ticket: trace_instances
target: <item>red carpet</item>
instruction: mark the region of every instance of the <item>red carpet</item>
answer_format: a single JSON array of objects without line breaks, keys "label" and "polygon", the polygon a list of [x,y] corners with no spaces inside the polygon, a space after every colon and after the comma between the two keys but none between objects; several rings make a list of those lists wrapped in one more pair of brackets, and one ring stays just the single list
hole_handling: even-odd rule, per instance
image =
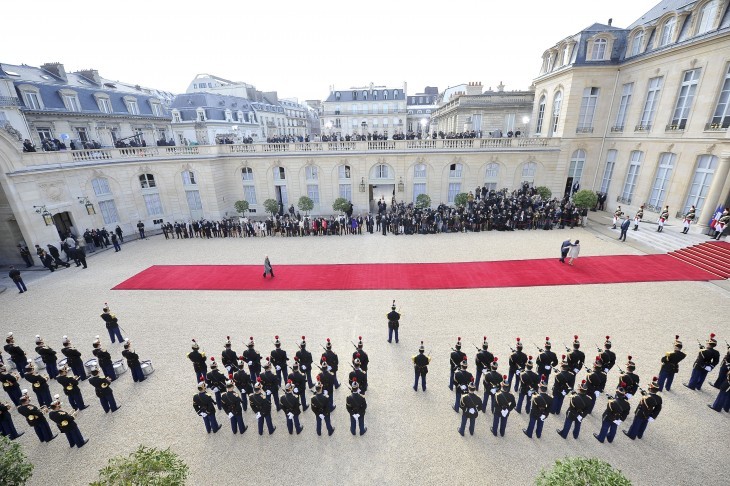
[{"label": "red carpet", "polygon": [[450,263],[380,264],[282,265],[274,265],[275,278],[263,278],[263,265],[185,265],[153,266],[116,286],[113,290],[364,290],[387,289],[450,289],[516,287],[670,281],[705,281],[722,279],[716,275],[668,255],[661,255],[580,257],[574,266],[560,263],[557,258],[532,260]]}]

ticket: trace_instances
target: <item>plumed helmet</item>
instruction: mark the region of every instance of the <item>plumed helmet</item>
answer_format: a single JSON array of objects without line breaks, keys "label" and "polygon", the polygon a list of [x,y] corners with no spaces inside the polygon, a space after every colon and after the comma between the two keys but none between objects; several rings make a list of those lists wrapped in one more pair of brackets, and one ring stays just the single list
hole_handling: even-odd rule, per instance
[{"label": "plumed helmet", "polygon": [[306,341],[305,336],[301,336],[301,341],[299,345],[300,348],[304,348],[306,345]]},{"label": "plumed helmet", "polygon": [[276,347],[280,347],[281,346],[281,342],[278,335],[276,335],[275,338],[274,344]]},{"label": "plumed helmet", "polygon": [[232,345],[230,336],[226,336],[226,342],[224,343],[224,347],[226,348],[230,348]]},{"label": "plumed helmet", "polygon": [[707,345],[713,347],[717,345],[717,341],[715,337],[716,337],[715,333],[711,333],[709,338],[707,341]]},{"label": "plumed helmet", "polygon": [[247,347],[253,347],[254,345],[254,340],[253,336],[251,336],[247,345]]},{"label": "plumed helmet", "polygon": [[43,340],[40,335],[36,335],[36,341],[35,341],[37,345],[43,344]]},{"label": "plumed helmet", "polygon": [[482,348],[483,350],[487,350],[488,349],[488,345],[487,336],[483,336]]},{"label": "plumed helmet", "polygon": [[460,349],[462,345],[461,342],[461,337],[458,337],[455,346],[456,349]]},{"label": "plumed helmet", "polygon": [[468,364],[467,359],[465,356],[464,358],[461,362],[460,365],[462,369],[466,369],[468,368]]},{"label": "plumed helmet", "polygon": [[574,349],[579,349],[580,347],[580,342],[578,338],[578,335],[574,335],[573,345]]},{"label": "plumed helmet", "polygon": [[634,370],[636,367],[635,363],[632,361],[632,357],[630,354],[627,358],[626,367],[631,370]]},{"label": "plumed helmet", "polygon": [[674,346],[678,348],[679,349],[681,349],[683,345],[681,341],[679,340],[680,336],[679,335],[675,335]]},{"label": "plumed helmet", "polygon": [[548,349],[551,348],[551,344],[549,336],[545,338],[545,342],[544,347]]},{"label": "plumed helmet", "polygon": [[419,352],[423,352],[425,351],[424,342],[425,341],[420,341]]},{"label": "plumed helmet", "polygon": [[392,305],[391,309],[393,310],[396,310],[395,300],[392,301]]},{"label": "plumed helmet", "polygon": [[469,391],[473,391],[472,392],[476,390],[475,382],[474,381],[474,377],[472,377],[468,386]]},{"label": "plumed helmet", "polygon": [[271,364],[270,357],[267,357],[263,365],[263,368],[267,370],[268,370],[271,368]]},{"label": "plumed helmet", "polygon": [[211,362],[211,369],[217,369],[218,366],[216,361],[214,357],[210,357]]},{"label": "plumed helmet", "polygon": [[522,349],[523,345],[523,344],[520,337],[517,337],[516,340],[516,346],[518,349]]},{"label": "plumed helmet", "polygon": [[534,365],[533,358],[534,357],[530,355],[529,357],[528,355],[528,359],[526,363],[526,367],[529,369],[532,369]]},{"label": "plumed helmet", "polygon": [[501,384],[501,387],[503,391],[509,391],[510,387],[510,383],[508,381],[508,375],[503,375],[503,380]]},{"label": "plumed helmet", "polygon": [[199,349],[199,345],[195,339],[192,339],[192,349],[195,350]]},{"label": "plumed helmet", "polygon": [[327,337],[326,342],[326,349],[330,350],[332,347],[332,345],[329,337],[328,339]]},{"label": "plumed helmet", "polygon": [[498,368],[498,359],[496,356],[493,358],[493,362],[491,364],[491,369],[493,370],[497,370]]},{"label": "plumed helmet", "polygon": [[604,343],[604,347],[607,349],[610,349],[612,345],[612,344],[610,340],[610,336],[607,335]]},{"label": "plumed helmet", "polygon": [[656,376],[654,376],[648,386],[649,390],[653,390],[655,391],[660,389],[658,381],[660,379]]},{"label": "plumed helmet", "polygon": [[581,383],[578,388],[578,391],[585,392],[587,391],[587,384],[586,380],[582,380]]},{"label": "plumed helmet", "polygon": [[362,338],[362,336],[358,336],[358,340],[357,347],[361,349],[364,345]]}]

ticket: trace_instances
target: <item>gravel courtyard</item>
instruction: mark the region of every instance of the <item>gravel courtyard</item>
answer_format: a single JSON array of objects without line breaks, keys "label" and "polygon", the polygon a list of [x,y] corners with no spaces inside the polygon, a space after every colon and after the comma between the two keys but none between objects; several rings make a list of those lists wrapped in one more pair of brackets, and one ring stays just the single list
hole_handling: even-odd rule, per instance
[{"label": "gravel courtyard", "polygon": [[[88,484],[111,456],[130,453],[138,444],[173,449],[191,466],[190,484],[254,482],[320,484],[530,484],[541,468],[564,456],[581,455],[602,458],[621,470],[636,484],[714,484],[729,476],[730,464],[715,455],[728,445],[730,418],[706,408],[717,392],[706,385],[700,393],[681,386],[688,378],[697,351],[696,340],[717,332],[721,355],[730,336],[726,310],[730,304],[730,292],[716,283],[654,283],[433,291],[238,292],[218,291],[110,291],[113,286],[154,264],[262,264],[265,253],[276,264],[402,262],[444,262],[538,258],[558,258],[561,240],[580,238],[582,255],[641,254],[637,249],[587,229],[415,236],[372,235],[331,237],[189,240],[166,240],[161,236],[125,244],[121,253],[109,251],[90,257],[88,270],[72,268],[27,281],[30,292],[19,296],[12,287],[0,295],[2,334],[13,331],[18,344],[32,357],[36,333],[60,353],[62,335],[68,335],[87,360],[97,334],[115,358],[120,357],[121,345],[111,345],[99,313],[107,301],[142,359],[152,359],[156,372],[144,383],[134,384],[128,372],[112,385],[121,411],[105,416],[89,384],[82,384],[84,398],[93,406],[78,415],[78,424],[89,443],[82,450],[70,449],[64,437],[43,445],[16,412],[12,413],[17,429],[27,433],[19,440],[35,466],[32,484]],[[664,409],[640,441],[633,442],[619,432],[613,444],[599,444],[591,435],[599,430],[606,399],[602,395],[591,417],[585,419],[579,440],[564,440],[555,433],[565,416],[549,416],[540,441],[523,436],[528,414],[511,414],[505,439],[490,434],[491,414],[479,416],[475,435],[462,438],[456,431],[461,417],[451,409],[454,399],[447,387],[449,350],[460,335],[471,361],[484,334],[505,372],[511,346],[520,335],[529,354],[549,335],[559,356],[577,333],[589,364],[608,333],[622,368],[628,354],[632,355],[643,387],[658,373],[660,357],[671,348],[675,333],[680,335],[689,358],[682,363],[672,391],[663,393]],[[275,435],[259,437],[254,426],[242,436],[232,435],[227,417],[219,411],[220,433],[208,435],[191,405],[196,382],[191,363],[185,358],[194,337],[208,355],[219,355],[229,334],[238,353],[252,335],[262,356],[273,350],[273,337],[278,334],[291,358],[303,334],[313,355],[328,336],[341,360],[339,379],[345,382],[353,342],[361,335],[370,358],[366,436],[350,436],[344,386],[335,392],[334,435],[317,437],[311,409],[302,415],[303,433],[288,435],[283,412],[274,415]],[[422,339],[432,356],[427,393],[414,392],[411,359]],[[386,314],[393,298],[402,311],[400,344],[388,344]],[[619,378],[616,368],[609,374],[607,391],[612,392]],[[256,425],[251,409],[243,415],[247,426]],[[54,381],[51,393],[62,393]],[[580,258],[573,270],[581,272]]]}]

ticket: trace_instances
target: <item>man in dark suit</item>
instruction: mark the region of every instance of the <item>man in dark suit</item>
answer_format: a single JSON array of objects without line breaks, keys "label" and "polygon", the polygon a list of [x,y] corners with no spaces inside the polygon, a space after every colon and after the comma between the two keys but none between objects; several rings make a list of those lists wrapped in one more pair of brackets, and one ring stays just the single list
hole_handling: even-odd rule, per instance
[{"label": "man in dark suit", "polygon": [[628,230],[630,226],[630,220],[628,215],[627,215],[621,225],[621,232],[619,238],[619,240],[626,241],[626,235]]},{"label": "man in dark suit", "polygon": [[560,262],[565,264],[565,260],[572,245],[572,243],[570,239],[565,241],[561,244],[561,255]]}]

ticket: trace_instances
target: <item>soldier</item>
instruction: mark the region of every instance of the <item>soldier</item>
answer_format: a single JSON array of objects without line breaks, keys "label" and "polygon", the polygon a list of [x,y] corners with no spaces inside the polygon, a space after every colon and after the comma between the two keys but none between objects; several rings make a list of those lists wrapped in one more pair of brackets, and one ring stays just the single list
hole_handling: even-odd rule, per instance
[{"label": "soldier", "polygon": [[679,341],[679,335],[675,335],[674,348],[673,352],[667,352],[661,359],[661,368],[659,374],[659,391],[662,392],[666,384],[666,391],[670,391],[673,380],[676,374],[679,370],[679,364],[687,355],[681,351],[683,346],[681,341]]},{"label": "soldier", "polygon": [[656,419],[661,411],[662,407],[662,398],[657,393],[659,389],[658,382],[658,377],[654,377],[648,388],[648,393],[642,390],[642,397],[635,411],[635,416],[632,425],[628,431],[623,430],[623,433],[633,440],[636,438],[642,438],[648,424]]},{"label": "soldier", "polygon": [[561,371],[555,376],[553,388],[553,405],[551,411],[552,414],[560,415],[562,406],[565,396],[573,390],[575,383],[575,375],[570,369],[566,360],[566,356],[562,354]]},{"label": "soldier", "polygon": [[468,370],[468,365],[466,357],[460,362],[460,369],[456,371],[454,376],[455,392],[455,403],[453,407],[454,411],[458,413],[459,411],[459,406],[462,394],[468,393],[468,384],[472,382],[474,379],[473,375]]},{"label": "soldier", "polygon": [[431,360],[430,356],[425,356],[425,348],[422,340],[419,349],[419,354],[412,357],[412,361],[414,366],[415,379],[413,389],[417,392],[419,377],[421,382],[422,391],[426,392],[426,376],[428,372],[428,366]]},{"label": "soldier", "polygon": [[683,229],[682,233],[687,234],[689,230],[691,222],[695,219],[695,207],[696,206],[692,205],[689,211],[684,215],[683,220]]},{"label": "soldier", "polygon": [[502,375],[497,371],[498,367],[498,358],[494,357],[490,367],[490,371],[485,374],[483,384],[484,382],[484,397],[482,403],[482,412],[486,414],[486,408],[490,398],[491,398],[491,412],[494,413],[495,403],[495,396],[498,390],[500,389],[503,379]]},{"label": "soldier", "polygon": [[359,424],[360,434],[362,436],[368,431],[364,424],[364,417],[367,406],[364,396],[359,393],[359,386],[357,381],[353,381],[350,388],[352,392],[346,399],[346,406],[347,410],[350,415],[351,431],[352,435],[356,435],[356,424]]},{"label": "soldier", "polygon": [[192,352],[188,353],[187,357],[193,364],[194,370],[196,374],[196,380],[199,382],[204,381],[207,373],[207,368],[206,357],[205,352],[199,352],[199,346],[195,339],[192,339]]},{"label": "soldier", "polygon": [[8,437],[9,440],[14,440],[23,435],[24,435],[24,432],[18,433],[13,422],[11,413],[12,405],[0,402],[0,435]]},{"label": "soldier", "polygon": [[91,370],[91,376],[89,379],[89,383],[93,386],[103,408],[106,413],[118,411],[117,410],[122,407],[117,405],[112,390],[110,386],[111,380],[107,377],[100,376],[100,371],[98,367],[96,367]]},{"label": "soldier", "polygon": [[273,397],[277,412],[281,410],[278,393],[279,387],[278,381],[276,376],[272,371],[272,365],[269,357],[267,357],[263,367],[265,371],[260,375],[262,385],[267,399],[271,402],[272,395]]},{"label": "soldier", "polygon": [[128,367],[131,371],[132,376],[134,382],[143,382],[146,378],[142,370],[141,364],[139,356],[131,346],[131,342],[128,338],[124,344],[124,350],[122,351],[122,355],[127,361]]},{"label": "soldier", "polygon": [[537,348],[540,352],[536,360],[537,372],[549,378],[552,371],[558,364],[558,360],[556,354],[551,351],[551,343],[549,337],[546,337],[544,349]]},{"label": "soldier", "polygon": [[330,401],[323,393],[324,389],[322,383],[318,381],[315,388],[316,392],[315,396],[311,400],[311,407],[316,417],[316,426],[317,434],[321,436],[321,429],[322,421],[324,421],[328,431],[328,435],[331,436],[334,432],[335,428],[331,426],[330,413]]},{"label": "soldier", "polygon": [[326,364],[326,359],[325,361],[323,357],[322,367],[320,369],[321,373],[317,375],[317,381],[321,382],[324,388],[324,394],[329,398],[330,404],[330,408],[333,412],[336,408],[336,405],[334,405],[333,395],[334,387],[334,376],[329,372],[329,368]]},{"label": "soldier", "polygon": [[494,435],[496,437],[498,433],[504,438],[509,413],[515,408],[515,400],[514,396],[510,391],[510,383],[507,375],[503,375],[503,380],[500,391],[495,394],[494,399],[495,403],[493,424],[490,430]]},{"label": "soldier", "polygon": [[214,357],[211,357],[211,370],[206,377],[207,386],[214,392],[215,400],[218,410],[222,410],[221,396],[225,388],[226,376],[218,369],[218,365]]},{"label": "soldier", "polygon": [[252,384],[256,383],[257,379],[261,372],[261,355],[256,351],[254,347],[255,345],[254,341],[253,336],[251,336],[247,345],[247,350],[243,351],[243,356],[245,360],[249,367],[249,372]]},{"label": "soldier", "polygon": [[95,340],[92,344],[93,348],[92,353],[97,359],[98,366],[100,367],[105,375],[113,381],[117,378],[116,374],[114,370],[113,363],[110,353],[105,349],[101,347],[99,336],[97,335]]},{"label": "soldier", "polygon": [[67,336],[63,336],[63,347],[61,351],[67,359],[67,364],[72,370],[75,375],[82,381],[87,379],[87,377],[81,353],[73,346],[70,340]]},{"label": "soldier", "polygon": [[473,377],[468,385],[468,392],[463,395],[460,400],[460,407],[463,411],[461,425],[457,430],[463,437],[464,435],[467,419],[469,419],[469,429],[470,435],[474,435],[475,421],[478,416],[478,412],[482,407],[482,401],[476,394],[476,389]]},{"label": "soldier", "polygon": [[616,357],[615,353],[611,350],[612,344],[610,340],[610,336],[606,336],[606,340],[604,343],[604,349],[597,347],[602,363],[603,361],[604,371],[607,374],[614,366],[616,361]]},{"label": "soldier", "polygon": [[361,368],[361,363],[358,355],[357,355],[353,362],[353,370],[349,374],[349,382],[357,381],[359,385],[359,389],[361,394],[365,394],[367,390],[367,375]]},{"label": "soldier", "polygon": [[284,382],[288,380],[287,365],[288,359],[286,351],[281,349],[281,343],[277,334],[274,341],[275,349],[270,352],[271,362],[275,369],[279,387],[282,385],[282,377]]},{"label": "soldier", "polygon": [[288,379],[293,383],[293,393],[299,397],[303,412],[309,408],[306,403],[306,396],[307,384],[306,377],[300,370],[298,359],[294,356],[294,363],[292,366],[292,373],[290,373]]},{"label": "soldier", "polygon": [[668,206],[665,206],[665,207],[660,214],[658,222],[657,230],[655,231],[659,232],[662,232],[666,220],[668,220],[669,216],[669,211]]},{"label": "soldier", "polygon": [[254,393],[249,396],[249,400],[251,405],[252,410],[256,415],[259,435],[263,435],[263,430],[264,423],[265,421],[268,429],[269,435],[273,434],[276,429],[272,422],[271,415],[271,404],[269,398],[268,400],[261,383],[261,379],[259,376],[254,387]]},{"label": "soldier", "polygon": [[[223,394],[221,398],[223,409],[230,419],[231,427],[234,434],[240,432],[242,434],[249,428],[244,424],[243,417],[242,400],[234,389],[234,382],[230,380],[226,382],[226,393]],[[232,378],[232,374],[228,377]]]},{"label": "soldier", "polygon": [[49,442],[58,436],[53,434],[48,423],[41,409],[33,405],[30,398],[27,394],[27,390],[25,390],[20,399],[21,404],[17,409],[18,413],[26,419],[28,425],[33,427],[36,434],[41,442]]},{"label": "soldier", "polygon": [[230,373],[235,373],[238,369],[238,356],[235,351],[232,350],[232,344],[229,336],[227,336],[227,340],[224,345],[224,349],[221,354],[221,361],[226,370]]},{"label": "soldier", "polygon": [[282,408],[286,415],[287,428],[291,436],[295,429],[297,434],[300,434],[304,427],[300,425],[299,416],[301,412],[300,407],[299,397],[295,395],[293,391],[294,387],[292,380],[287,380],[285,387],[285,393],[280,400]]},{"label": "soldier", "polygon": [[326,361],[329,371],[331,372],[334,379],[334,385],[335,389],[339,389],[340,384],[337,378],[338,364],[339,363],[337,354],[332,351],[332,345],[330,339],[331,338],[327,338],[325,352],[321,355],[320,365],[324,367],[324,362],[326,357]]},{"label": "soldier", "polygon": [[6,344],[3,349],[10,355],[10,359],[15,363],[15,366],[21,378],[25,376],[25,367],[27,362],[27,358],[25,353],[20,347],[15,344],[13,333],[9,332],[6,338]]},{"label": "soldier", "polygon": [[597,356],[593,366],[593,371],[589,372],[586,381],[587,391],[586,396],[589,400],[589,404],[586,408],[586,414],[591,414],[597,400],[597,399],[604,390],[608,378],[603,370],[603,364],[599,356]]},{"label": "soldier", "polygon": [[67,397],[72,408],[79,411],[86,409],[88,406],[84,402],[81,390],[80,391],[79,384],[78,377],[68,375],[69,367],[65,365],[59,370],[59,375],[56,380],[63,388],[64,392]]},{"label": "soldier", "polygon": [[712,405],[708,404],[708,407],[718,412],[722,410],[726,412],[730,412],[730,371],[727,371],[725,375],[725,379],[719,386],[719,391],[717,397]]},{"label": "soldier", "polygon": [[301,341],[299,344],[299,351],[296,352],[295,357],[299,359],[300,367],[301,371],[306,375],[307,379],[308,387],[311,388],[314,386],[311,375],[312,369],[313,358],[311,353],[306,349],[306,341],[305,336],[302,336]]},{"label": "soldier", "polygon": [[517,375],[517,379],[514,384],[514,391],[518,391],[519,385],[519,376],[527,361],[527,355],[522,351],[523,345],[519,337],[516,337],[516,349],[509,347],[512,351],[509,360],[509,383],[512,384],[513,377]]},{"label": "soldier", "polygon": [[476,368],[475,385],[477,391],[479,388],[479,381],[485,369],[489,370],[489,367],[493,361],[494,355],[488,351],[488,345],[487,338],[485,335],[483,338],[482,349],[478,351],[475,358]]},{"label": "soldier", "polygon": [[548,378],[544,373],[539,384],[539,393],[535,393],[532,397],[532,406],[530,412],[530,420],[527,428],[522,431],[531,439],[534,430],[537,438],[541,438],[541,435],[545,420],[550,412],[552,407],[553,397],[547,393],[548,385]]},{"label": "soldier", "polygon": [[206,386],[205,381],[200,381],[198,384],[198,393],[193,398],[193,406],[196,413],[203,418],[207,433],[215,433],[223,426],[218,424],[215,415],[216,411],[214,398],[210,394],[206,392]]},{"label": "soldier", "polygon": [[39,375],[36,371],[32,362],[28,362],[25,368],[26,372],[25,379],[32,384],[32,388],[37,397],[39,404],[43,406],[50,406],[52,399],[48,382],[48,377]]},{"label": "soldier", "polygon": [[113,314],[110,313],[110,309],[106,303],[104,309],[103,307],[103,312],[100,316],[104,321],[110,337],[111,342],[115,344],[115,337],[119,343],[123,343],[124,339],[121,334],[119,325],[117,317]]},{"label": "soldier", "polygon": [[588,404],[586,380],[582,380],[577,392],[573,392],[569,399],[569,406],[566,412],[566,419],[562,430],[555,429],[562,438],[567,439],[571,426],[574,426],[573,431],[573,435],[574,439],[577,439],[579,435],[582,421],[586,415],[585,410]]},{"label": "soldier", "polygon": [[368,369],[369,357],[363,349],[364,344],[362,338],[362,336],[358,336],[358,342],[356,346],[356,350],[353,354],[352,358],[354,359],[359,353],[359,358],[361,363],[361,367],[363,371],[367,372]]},{"label": "soldier", "polygon": [[450,370],[449,389],[452,390],[454,389],[454,376],[456,371],[459,367],[461,362],[466,358],[466,354],[461,351],[462,346],[460,337],[458,337],[455,345],[455,349],[452,347],[452,352],[450,356]]},{"label": "soldier", "polygon": [[60,431],[65,434],[69,443],[70,447],[82,448],[88,441],[88,439],[84,439],[76,423],[75,418],[76,410],[70,414],[61,409],[61,403],[59,400],[59,395],[55,395],[54,400],[50,406],[49,418],[56,423]]},{"label": "soldier", "polygon": [[245,370],[245,364],[243,356],[240,356],[238,361],[237,370],[233,375],[232,379],[240,394],[243,410],[247,412],[248,406],[248,397],[253,391],[253,386],[250,379],[250,375]]},{"label": "soldier", "polygon": [[57,355],[56,351],[46,345],[40,335],[36,335],[36,346],[35,351],[40,355],[45,366],[50,379],[54,379],[58,376],[57,361]]},{"label": "soldier", "polygon": [[8,372],[4,364],[0,362],[0,380],[6,393],[7,393],[15,406],[19,405],[22,394],[18,380],[21,376],[16,373]]},{"label": "soldier", "polygon": [[730,367],[730,344],[727,344],[727,352],[721,364],[719,371],[718,376],[716,380],[712,385],[712,386],[719,389],[724,380]]},{"label": "soldier", "polygon": [[639,223],[642,221],[644,212],[644,205],[642,205],[635,215],[634,220],[634,225],[633,230],[636,231],[639,229]]},{"label": "soldier", "polygon": [[616,225],[622,215],[624,214],[620,206],[618,206],[614,213],[613,220],[613,224],[612,229],[616,229]]},{"label": "soldier", "polygon": [[533,370],[533,356],[528,356],[528,360],[526,363],[525,368],[520,375],[520,385],[519,396],[516,407],[516,411],[521,414],[523,402],[527,396],[526,411],[528,414],[531,410],[532,396],[537,392],[540,378]]},{"label": "soldier", "polygon": [[694,390],[700,390],[703,383],[707,375],[719,362],[720,354],[715,348],[717,344],[714,333],[710,333],[710,338],[706,341],[706,346],[699,344],[700,350],[695,362],[689,383],[684,386]]},{"label": "soldier", "polygon": [[632,360],[632,356],[629,355],[626,365],[627,369],[619,378],[619,386],[622,382],[626,393],[626,398],[629,399],[638,392],[640,379],[638,375],[634,373],[636,367],[634,362]]},{"label": "soldier", "polygon": [[631,408],[625,396],[625,389],[621,386],[617,387],[615,397],[608,395],[609,401],[602,417],[602,426],[599,434],[593,433],[593,435],[598,441],[602,443],[607,439],[609,443],[612,443],[617,432],[617,428],[628,416]]},{"label": "soldier", "polygon": [[573,372],[577,375],[584,365],[585,361],[585,354],[579,350],[580,346],[580,343],[578,339],[578,335],[574,335],[573,347],[573,351],[566,347],[566,352],[568,352],[567,361]]},{"label": "soldier", "polygon": [[396,311],[395,299],[393,301],[391,311],[386,316],[388,319],[388,330],[389,328],[388,337],[388,343],[391,343],[393,335],[395,333],[395,342],[398,343],[399,342],[398,333],[399,325],[399,321],[401,314]]}]

